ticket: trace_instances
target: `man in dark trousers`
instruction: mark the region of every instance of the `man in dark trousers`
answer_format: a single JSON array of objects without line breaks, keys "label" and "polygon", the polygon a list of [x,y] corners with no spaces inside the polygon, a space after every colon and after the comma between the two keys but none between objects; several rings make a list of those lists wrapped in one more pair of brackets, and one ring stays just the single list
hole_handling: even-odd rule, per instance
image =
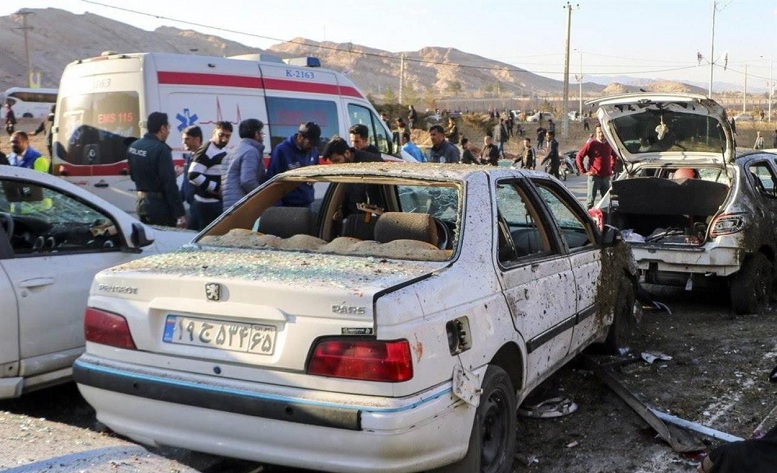
[{"label": "man in dark trousers", "polygon": [[191,218],[189,228],[199,231],[203,229],[219,216],[222,212],[221,177],[221,164],[226,153],[224,149],[229,142],[233,131],[232,124],[226,121],[218,121],[214,129],[211,139],[194,153],[193,160],[187,171],[187,178],[194,188],[194,196],[190,212]]},{"label": "man in dark trousers", "polygon": [[558,143],[555,139],[555,131],[547,131],[547,154],[542,160],[540,164],[547,173],[559,178],[560,157],[558,151]]},{"label": "man in dark trousers", "polygon": [[144,223],[185,228],[187,223],[182,199],[176,181],[176,177],[170,148],[165,142],[170,133],[170,127],[166,113],[154,112],[147,117],[147,133],[140,139],[133,142],[126,151],[130,170],[130,176],[136,186],[137,192],[136,209],[139,219]]}]

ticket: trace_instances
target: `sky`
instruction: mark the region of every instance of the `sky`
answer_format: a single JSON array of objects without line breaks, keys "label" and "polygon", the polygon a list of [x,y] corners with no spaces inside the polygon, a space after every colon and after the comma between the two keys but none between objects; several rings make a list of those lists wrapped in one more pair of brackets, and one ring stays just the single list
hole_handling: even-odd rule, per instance
[{"label": "sky", "polygon": [[[189,0],[185,2],[141,2],[130,0],[5,0],[0,3],[0,16],[12,14],[22,8],[57,8],[79,13],[88,12],[150,30],[164,25],[217,35],[254,47],[263,48],[298,37],[319,41],[349,42],[392,52],[415,51],[427,46],[448,47],[496,60],[557,80],[563,80],[567,20],[570,20],[569,64],[570,84],[577,84],[576,75],[618,76],[625,75],[637,78],[677,80],[709,86],[711,49],[714,45],[713,80],[743,86],[747,80],[748,90],[767,89],[767,83],[777,81],[777,0],[580,0],[568,3],[560,0],[478,0],[363,0],[359,1],[245,0]],[[28,19],[34,28],[34,16]]]}]

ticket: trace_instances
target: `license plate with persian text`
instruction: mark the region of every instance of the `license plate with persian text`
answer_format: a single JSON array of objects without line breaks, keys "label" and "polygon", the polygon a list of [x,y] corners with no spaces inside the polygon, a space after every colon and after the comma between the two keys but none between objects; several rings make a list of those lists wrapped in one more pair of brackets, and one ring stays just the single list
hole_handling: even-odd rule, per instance
[{"label": "license plate with persian text", "polygon": [[265,355],[272,355],[274,350],[277,330],[274,325],[251,324],[221,321],[210,319],[176,315],[167,315],[163,335],[163,342],[170,343],[213,348],[223,350],[242,352]]}]

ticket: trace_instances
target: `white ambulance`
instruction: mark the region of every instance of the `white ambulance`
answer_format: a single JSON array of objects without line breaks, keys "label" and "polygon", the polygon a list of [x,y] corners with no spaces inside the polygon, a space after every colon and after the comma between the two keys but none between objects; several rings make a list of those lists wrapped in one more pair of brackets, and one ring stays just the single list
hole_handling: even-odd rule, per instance
[{"label": "white ambulance", "polygon": [[375,109],[351,81],[340,73],[320,68],[317,58],[299,58],[285,62],[279,58],[256,55],[217,57],[160,53],[140,53],[124,54],[105,52],[101,56],[75,61],[66,66],[61,79],[53,132],[53,171],[129,212],[135,212],[135,187],[129,176],[126,149],[130,143],[144,134],[146,117],[153,111],[166,112],[173,130],[166,143],[173,149],[174,162],[183,164],[181,132],[186,126],[197,125],[202,128],[205,140],[209,139],[216,121],[228,121],[234,125],[234,134],[228,147],[239,143],[238,125],[243,119],[256,118],[265,123],[265,152],[268,156],[274,146],[295,133],[300,124],[309,121],[317,122],[322,130],[322,148],[333,135],[347,137],[350,125],[366,124],[370,133],[370,142],[387,155],[392,154],[391,134]]}]

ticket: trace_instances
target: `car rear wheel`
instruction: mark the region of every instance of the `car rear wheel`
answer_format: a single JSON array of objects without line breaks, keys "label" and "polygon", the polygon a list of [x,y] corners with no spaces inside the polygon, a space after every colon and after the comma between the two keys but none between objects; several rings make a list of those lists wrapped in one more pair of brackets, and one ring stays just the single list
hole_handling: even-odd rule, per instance
[{"label": "car rear wheel", "polygon": [[773,265],[763,253],[755,253],[746,258],[740,270],[732,277],[730,291],[732,307],[737,314],[748,314],[762,312],[770,301],[773,288]]},{"label": "car rear wheel", "polygon": [[490,365],[487,369],[481,386],[482,392],[471,432],[468,451],[465,457],[457,463],[433,471],[437,473],[468,473],[472,472],[491,473],[511,473],[515,451],[517,406],[516,394],[512,384],[505,370],[495,365]]}]

